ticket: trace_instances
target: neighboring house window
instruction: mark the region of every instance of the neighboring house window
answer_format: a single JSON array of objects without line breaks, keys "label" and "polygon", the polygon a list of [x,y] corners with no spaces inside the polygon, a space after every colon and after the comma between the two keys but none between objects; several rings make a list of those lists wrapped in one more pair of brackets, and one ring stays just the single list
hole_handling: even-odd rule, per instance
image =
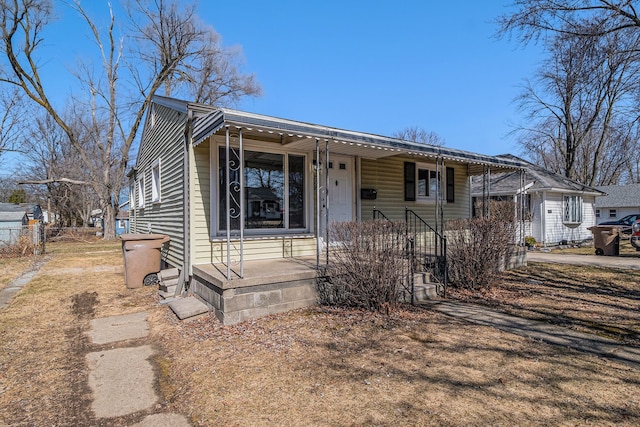
[{"label": "neighboring house window", "polygon": [[573,196],[564,196],[564,212],[563,221],[564,223],[573,224],[582,223],[582,197],[575,195]]},{"label": "neighboring house window", "polygon": [[[432,201],[441,196],[442,186],[442,180],[440,174],[435,170],[435,166],[418,164],[411,162],[404,162],[404,189],[405,201]],[[446,168],[446,200],[453,203],[455,199],[454,176],[454,168]]]},{"label": "neighboring house window", "polygon": [[144,176],[141,176],[139,180],[138,181],[138,192],[137,190],[138,197],[138,201],[137,205],[140,209],[144,207],[145,193]]},{"label": "neighboring house window", "polygon": [[[248,230],[279,229],[306,229],[306,209],[305,156],[299,155],[244,150],[244,227]],[[231,228],[235,230],[239,229],[240,173],[237,149],[230,149],[230,208]],[[219,154],[219,230],[226,229],[227,210],[226,205],[226,147],[219,147]]]},{"label": "neighboring house window", "polygon": [[151,176],[152,180],[152,187],[151,185],[152,193],[152,202],[156,203],[161,201],[161,163],[159,158],[154,164],[152,168],[152,172]]},{"label": "neighboring house window", "polygon": [[609,212],[609,217],[612,218],[616,218],[617,216],[617,210],[615,209],[610,209]]},{"label": "neighboring house window", "polygon": [[121,219],[119,220],[118,221],[118,226],[120,229],[124,229],[125,227],[125,221]]},{"label": "neighboring house window", "polygon": [[600,209],[597,209],[596,208],[595,213],[596,218],[600,218]]}]

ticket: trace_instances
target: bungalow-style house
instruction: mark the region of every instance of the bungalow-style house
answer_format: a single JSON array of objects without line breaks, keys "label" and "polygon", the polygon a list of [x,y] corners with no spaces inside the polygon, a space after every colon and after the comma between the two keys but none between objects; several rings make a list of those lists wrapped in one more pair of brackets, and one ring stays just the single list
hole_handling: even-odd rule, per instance
[{"label": "bungalow-style house", "polygon": [[627,185],[618,185],[600,186],[594,187],[605,194],[597,198],[595,204],[596,220],[598,224],[603,222],[619,220],[629,215],[640,215],[640,184],[631,184]]},{"label": "bungalow-style house", "polygon": [[164,262],[181,270],[182,279],[193,293],[206,303],[226,325],[254,317],[316,303],[315,284],[319,268],[326,262],[331,246],[328,224],[337,221],[360,221],[380,217],[401,220],[413,214],[442,234],[446,219],[470,217],[470,175],[518,170],[521,166],[517,161],[400,140],[392,138],[199,104],[155,96],[147,114],[135,167],[130,173],[130,229],[132,233],[158,233],[171,238]]},{"label": "bungalow-style house", "polygon": [[[524,218],[524,235],[534,237],[536,242],[546,246],[579,242],[591,239],[593,234],[588,228],[596,225],[595,214],[596,198],[602,195],[602,191],[589,187],[557,174],[512,155],[499,155],[498,158],[521,162],[525,167],[524,173],[514,172],[491,174],[484,186],[493,200],[512,200],[517,203],[522,203]],[[472,181],[472,198],[479,201],[483,194],[483,177],[473,176]]]}]

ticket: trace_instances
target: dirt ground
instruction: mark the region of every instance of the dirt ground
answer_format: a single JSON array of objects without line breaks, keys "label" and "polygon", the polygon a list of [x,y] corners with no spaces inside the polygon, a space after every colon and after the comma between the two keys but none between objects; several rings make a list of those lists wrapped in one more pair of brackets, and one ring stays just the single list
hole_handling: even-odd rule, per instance
[{"label": "dirt ground", "polygon": [[[96,420],[91,412],[84,355],[92,349],[84,334],[92,317],[148,311],[152,342],[159,354],[153,359],[158,375],[157,389],[161,398],[155,410],[182,413],[196,426],[229,425],[436,425],[440,426],[531,425],[640,425],[640,370],[631,366],[553,346],[483,326],[471,325],[416,306],[394,311],[389,316],[349,310],[310,308],[225,327],[211,316],[189,323],[180,323],[166,306],[160,306],[154,288],[125,289],[119,243],[98,242],[89,244],[49,244],[51,259],[8,307],[0,311],[0,424],[21,426],[128,425],[141,419],[145,414],[110,420]],[[622,329],[614,334],[633,345],[637,345],[639,287],[633,283],[638,274],[595,269],[592,273],[563,266],[535,265],[510,273],[496,289],[479,300],[499,308],[582,328],[590,325],[585,319],[597,318],[598,333],[612,326]]]}]

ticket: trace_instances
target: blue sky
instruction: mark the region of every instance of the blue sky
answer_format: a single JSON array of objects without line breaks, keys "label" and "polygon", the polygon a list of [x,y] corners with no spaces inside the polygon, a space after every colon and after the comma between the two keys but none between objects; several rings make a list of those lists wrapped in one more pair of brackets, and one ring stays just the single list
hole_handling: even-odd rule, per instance
[{"label": "blue sky", "polygon": [[[245,60],[244,71],[255,74],[263,89],[263,97],[244,101],[237,108],[252,112],[382,135],[390,135],[408,126],[417,126],[436,133],[446,140],[447,146],[486,154],[519,153],[514,138],[507,135],[522,120],[514,101],[525,79],[532,76],[540,59],[540,49],[534,45],[524,48],[513,41],[495,39],[496,25],[491,21],[508,10],[509,0],[462,0],[454,3],[430,0],[400,0],[396,2],[350,1],[250,1],[214,2],[200,0],[201,19],[218,30],[225,46],[236,45],[242,48]],[[50,55],[47,65],[52,71],[47,82],[61,100],[75,82],[67,71],[74,68],[75,58],[85,56],[88,49],[94,49],[87,40],[87,32],[70,10],[59,8],[60,19],[46,40]],[[107,5],[92,1],[89,7],[93,15],[108,19]],[[6,173],[13,159],[0,167]]]}]

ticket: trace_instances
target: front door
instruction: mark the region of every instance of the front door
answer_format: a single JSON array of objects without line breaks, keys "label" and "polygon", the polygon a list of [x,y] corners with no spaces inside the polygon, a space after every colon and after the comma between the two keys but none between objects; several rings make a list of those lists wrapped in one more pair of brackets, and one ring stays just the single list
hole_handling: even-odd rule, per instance
[{"label": "front door", "polygon": [[330,155],[329,162],[328,181],[329,223],[336,221],[352,221],[354,218],[354,188],[353,184],[354,180],[354,166],[353,158]]}]

